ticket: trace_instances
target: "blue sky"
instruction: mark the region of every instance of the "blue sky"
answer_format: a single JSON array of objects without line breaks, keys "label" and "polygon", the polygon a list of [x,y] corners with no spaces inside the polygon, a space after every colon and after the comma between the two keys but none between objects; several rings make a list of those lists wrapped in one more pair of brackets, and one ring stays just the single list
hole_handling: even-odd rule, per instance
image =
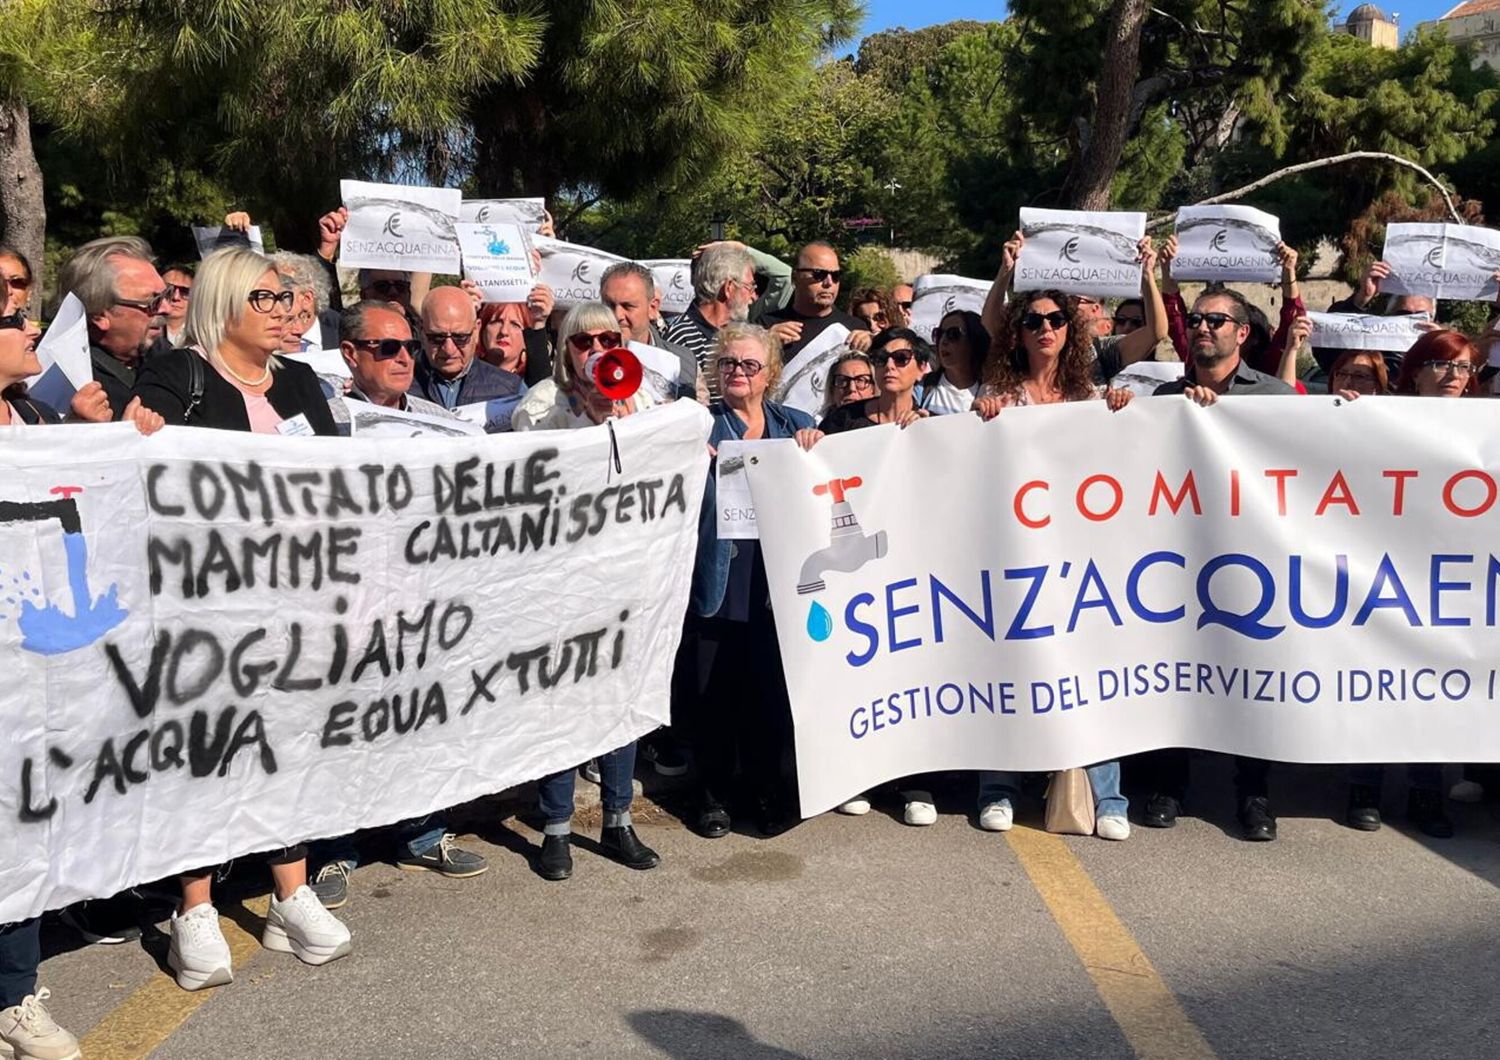
[{"label": "blue sky", "polygon": [[[923,0],[915,4],[910,0],[867,0],[867,17],[864,33],[900,26],[913,29],[963,18],[981,20],[1002,18],[1005,4],[1000,0]],[[1410,28],[1420,22],[1438,18],[1459,1],[1451,0],[1377,0],[1377,5],[1388,13],[1399,12],[1402,28]],[[1343,15],[1357,5],[1356,2],[1340,2],[1339,9]]]}]

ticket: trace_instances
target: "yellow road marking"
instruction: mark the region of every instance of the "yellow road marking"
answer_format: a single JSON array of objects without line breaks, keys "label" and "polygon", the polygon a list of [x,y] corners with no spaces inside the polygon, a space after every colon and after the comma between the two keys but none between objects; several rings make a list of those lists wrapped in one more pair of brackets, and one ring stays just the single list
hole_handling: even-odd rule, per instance
[{"label": "yellow road marking", "polygon": [[1216,1055],[1087,872],[1060,837],[1035,829],[1017,827],[1006,834],[1008,843],[1090,977],[1107,1008],[1140,1060],[1216,1060]]},{"label": "yellow road marking", "polygon": [[[80,1043],[82,1054],[92,1060],[142,1060],[159,1046],[221,987],[190,992],[182,990],[170,975],[157,974],[107,1015]],[[221,915],[220,925],[231,952],[232,963],[237,975],[260,948],[259,940],[229,918]],[[243,906],[257,917],[265,917],[270,900],[267,895],[245,901]]]}]

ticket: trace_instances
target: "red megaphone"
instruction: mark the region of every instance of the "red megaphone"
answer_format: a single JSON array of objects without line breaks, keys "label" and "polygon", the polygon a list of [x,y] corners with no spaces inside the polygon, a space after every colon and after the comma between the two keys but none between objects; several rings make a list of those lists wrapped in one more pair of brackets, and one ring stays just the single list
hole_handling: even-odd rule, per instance
[{"label": "red megaphone", "polygon": [[643,376],[642,366],[637,357],[625,348],[615,348],[602,351],[590,357],[585,366],[585,373],[593,379],[595,387],[601,395],[612,401],[627,401],[639,390]]}]

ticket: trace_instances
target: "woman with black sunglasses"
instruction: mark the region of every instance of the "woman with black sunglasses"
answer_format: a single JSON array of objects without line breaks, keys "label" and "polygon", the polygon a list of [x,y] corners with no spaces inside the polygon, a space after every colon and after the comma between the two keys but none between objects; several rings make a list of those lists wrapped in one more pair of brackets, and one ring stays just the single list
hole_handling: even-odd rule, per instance
[{"label": "woman with black sunglasses", "polygon": [[915,389],[931,359],[931,348],[912,330],[905,328],[890,328],[880,334],[871,345],[868,356],[874,368],[879,391],[877,396],[840,405],[826,415],[819,428],[826,434],[890,423],[904,426],[929,414],[917,404]]},{"label": "woman with black sunglasses", "polygon": [[990,346],[990,337],[978,313],[964,310],[952,310],[944,316],[934,334],[937,368],[922,379],[920,407],[927,412],[938,415],[970,411],[977,396],[984,361]]}]

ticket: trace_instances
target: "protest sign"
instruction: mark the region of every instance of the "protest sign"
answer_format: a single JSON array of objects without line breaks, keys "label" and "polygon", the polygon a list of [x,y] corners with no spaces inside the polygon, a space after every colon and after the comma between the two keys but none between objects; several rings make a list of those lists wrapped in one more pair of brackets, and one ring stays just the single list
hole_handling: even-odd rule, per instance
[{"label": "protest sign", "polygon": [[503,223],[486,223],[474,224],[458,223],[456,231],[462,255],[464,276],[477,284],[485,302],[524,303],[535,283],[528,238],[519,225]]},{"label": "protest sign", "polygon": [[545,199],[538,197],[464,200],[460,203],[459,222],[471,224],[513,224],[521,227],[529,233],[538,233],[545,220]]},{"label": "protest sign", "polygon": [[280,354],[281,359],[306,364],[318,375],[342,379],[352,379],[352,373],[340,350],[335,349],[310,350],[292,354]]},{"label": "protest sign", "polygon": [[1130,390],[1136,397],[1151,397],[1159,386],[1182,377],[1186,366],[1183,362],[1161,361],[1138,361],[1128,366],[1114,376],[1108,385],[1114,389]]},{"label": "protest sign", "polygon": [[200,258],[205,258],[215,251],[227,247],[242,247],[264,254],[265,250],[261,229],[259,225],[250,225],[247,231],[221,226],[192,226],[192,231]]},{"label": "protest sign", "polygon": [[828,376],[840,352],[839,347],[845,344],[850,334],[846,326],[835,324],[826,328],[808,343],[789,364],[784,366],[775,401],[802,410],[820,420],[823,413]]},{"label": "protest sign", "polygon": [[914,294],[909,327],[925,340],[932,341],[934,333],[945,316],[951,312],[966,310],[981,314],[992,282],[944,274],[928,274],[917,277],[913,285]]},{"label": "protest sign", "polygon": [[1387,316],[1364,314],[1344,314],[1309,312],[1308,316],[1313,328],[1309,340],[1311,346],[1333,349],[1350,349],[1404,352],[1424,333],[1420,325],[1430,322],[1430,315],[1425,313]]},{"label": "protest sign", "polygon": [[1276,248],[1281,241],[1278,217],[1251,207],[1230,205],[1184,206],[1177,210],[1175,229],[1179,249],[1170,266],[1174,279],[1233,282],[1277,282],[1282,274]]},{"label": "protest sign", "polygon": [[0,452],[0,570],[13,591],[0,598],[0,651],[7,662],[0,703],[7,734],[0,747],[0,922],[13,922],[53,908],[250,853],[416,817],[587,761],[667,722],[671,674],[690,583],[707,461],[708,414],[694,402],[681,402],[612,422],[623,472],[615,470],[606,428],[453,439],[292,438],[169,427],[147,438],[126,424],[15,432]]},{"label": "protest sign", "polygon": [[684,313],[694,301],[694,292],[691,280],[691,259],[655,259],[639,262],[651,270],[656,289],[661,298],[660,311],[666,315]]},{"label": "protest sign", "polygon": [[682,362],[675,353],[648,344],[631,341],[626,344],[628,350],[636,356],[642,367],[642,378],[641,389],[645,390],[657,404],[676,399],[678,381],[682,373]]},{"label": "protest sign", "polygon": [[758,537],[754,507],[745,463],[760,446],[760,441],[726,440],[717,445],[716,476],[716,510],[715,515],[718,538],[722,540],[754,539]]},{"label": "protest sign", "polygon": [[453,414],[466,422],[478,426],[483,432],[492,434],[510,431],[513,413],[521,400],[520,396],[493,399],[458,406],[451,410]]},{"label": "protest sign", "polygon": [[1145,232],[1145,213],[1058,210],[1021,208],[1021,230],[1026,240],[1017,263],[1013,285],[1016,291],[1055,289],[1066,293],[1105,297],[1133,297],[1141,294],[1142,272],[1135,247]]},{"label": "protest sign", "polygon": [[42,372],[27,381],[28,393],[61,413],[66,413],[74,394],[93,379],[92,359],[85,312],[81,301],[71,292],[65,296],[48,328],[38,343],[36,355],[43,368]]},{"label": "protest sign", "polygon": [[340,182],[343,203],[350,216],[341,236],[339,265],[348,268],[370,268],[456,274],[460,267],[460,254],[455,227],[461,202],[461,191],[453,189],[384,184],[345,180]]},{"label": "protest sign", "polygon": [[350,436],[359,438],[470,437],[485,434],[484,427],[457,416],[443,416],[376,405],[366,401],[353,400],[345,402],[350,414]]},{"label": "protest sign", "polygon": [[[1160,747],[1193,747],[1290,762],[1489,761],[1500,759],[1500,676],[1492,648],[1500,615],[1500,490],[1493,476],[1500,454],[1492,403],[1410,398],[1337,403],[1326,396],[1224,400],[1208,410],[1182,400],[1142,400],[1112,414],[1101,401],[1008,410],[987,424],[970,415],[835,434],[805,453],[789,441],[764,442],[747,467],[793,710],[802,813],[809,816],[891,778],[939,770],[1054,770],[1105,761]],[[967,488],[931,469],[961,467]],[[932,548],[932,527],[941,527],[943,548]]]},{"label": "protest sign", "polygon": [[590,247],[538,236],[532,242],[541,255],[541,270],[538,280],[553,289],[556,305],[561,308],[569,308],[580,303],[599,300],[601,276],[611,265],[626,260],[615,255]]},{"label": "protest sign", "polygon": [[1382,259],[1392,266],[1392,273],[1380,283],[1380,290],[1387,293],[1449,299],[1492,300],[1500,293],[1500,286],[1493,277],[1500,268],[1500,232],[1476,226],[1433,223],[1393,223],[1388,225]]}]

